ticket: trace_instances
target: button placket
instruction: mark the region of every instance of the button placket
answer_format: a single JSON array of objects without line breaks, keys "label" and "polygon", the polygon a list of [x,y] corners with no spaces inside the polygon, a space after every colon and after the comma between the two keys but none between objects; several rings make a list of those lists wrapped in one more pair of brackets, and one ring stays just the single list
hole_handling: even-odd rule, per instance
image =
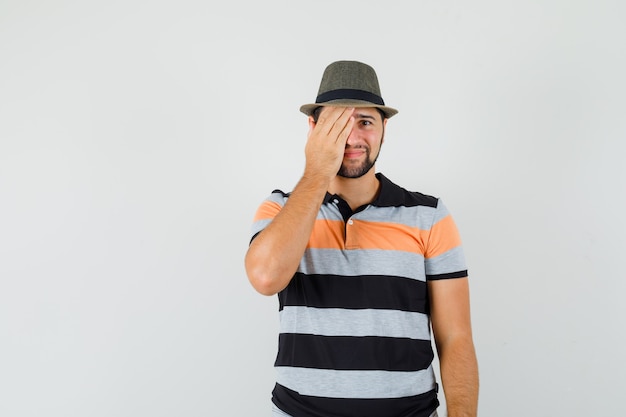
[{"label": "button placket", "polygon": [[346,244],[346,249],[358,249],[358,244],[356,224],[355,223],[351,216],[347,221],[345,229],[346,237],[345,246]]}]

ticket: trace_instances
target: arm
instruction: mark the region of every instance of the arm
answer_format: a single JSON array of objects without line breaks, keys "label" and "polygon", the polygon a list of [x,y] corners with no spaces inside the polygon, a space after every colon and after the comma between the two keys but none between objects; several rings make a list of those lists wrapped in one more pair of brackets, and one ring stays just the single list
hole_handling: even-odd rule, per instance
[{"label": "arm", "polygon": [[310,130],[305,150],[306,164],[304,174],[292,192],[285,205],[272,221],[252,242],[245,257],[245,266],[249,280],[255,289],[266,296],[276,294],[287,286],[297,269],[309,239],[320,207],[332,179],[338,171],[342,161],[345,144],[354,124],[351,108],[334,108],[330,107],[323,110],[317,123],[309,119]]},{"label": "arm", "polygon": [[431,317],[434,336],[439,357],[441,376],[449,417],[473,417],[477,416],[478,390],[479,385],[478,376],[478,369],[471,328],[468,278],[462,278],[437,280],[428,282],[431,305]]}]

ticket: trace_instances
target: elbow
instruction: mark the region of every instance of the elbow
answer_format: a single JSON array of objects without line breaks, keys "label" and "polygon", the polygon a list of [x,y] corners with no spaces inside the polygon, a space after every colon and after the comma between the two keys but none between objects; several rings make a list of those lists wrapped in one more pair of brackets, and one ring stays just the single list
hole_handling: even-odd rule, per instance
[{"label": "elbow", "polygon": [[261,265],[254,265],[250,262],[246,262],[246,271],[249,281],[255,290],[259,293],[266,296],[271,296],[276,294],[283,289],[278,285],[276,277],[268,268]]},{"label": "elbow", "polygon": [[254,289],[259,293],[266,296],[271,296],[280,292],[288,285],[296,271],[297,265],[290,268],[286,266],[284,261],[275,258],[266,253],[255,250],[249,250],[245,257],[245,269],[249,280]]},{"label": "elbow", "polygon": [[262,295],[267,296],[272,296],[280,292],[275,287],[273,280],[262,274],[254,274],[248,273],[248,277],[251,284],[256,291]]}]

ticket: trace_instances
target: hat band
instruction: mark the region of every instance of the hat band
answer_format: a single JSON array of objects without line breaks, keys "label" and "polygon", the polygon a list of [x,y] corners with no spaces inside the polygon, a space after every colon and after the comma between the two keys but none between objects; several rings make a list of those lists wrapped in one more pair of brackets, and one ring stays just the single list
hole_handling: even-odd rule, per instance
[{"label": "hat band", "polygon": [[349,99],[360,100],[370,102],[377,105],[385,105],[382,97],[364,90],[350,89],[335,89],[318,95],[316,99],[316,103],[323,103],[334,100],[341,99]]}]

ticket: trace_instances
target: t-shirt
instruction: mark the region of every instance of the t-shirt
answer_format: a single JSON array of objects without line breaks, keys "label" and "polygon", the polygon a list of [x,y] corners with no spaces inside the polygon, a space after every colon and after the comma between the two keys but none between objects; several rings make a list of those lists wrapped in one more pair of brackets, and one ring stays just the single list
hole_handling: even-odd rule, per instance
[{"label": "t-shirt", "polygon": [[[374,201],[353,211],[340,196],[327,194],[317,216],[308,244],[297,271],[287,287],[278,294],[280,327],[275,367],[277,378],[271,400],[283,411],[293,416],[354,417],[402,416],[407,417],[429,416],[438,406],[436,381],[431,363],[434,357],[431,340],[427,281],[467,277],[467,271],[459,234],[452,217],[440,199],[401,188],[379,173],[380,193]],[[280,211],[290,195],[276,189],[259,207],[252,228],[253,237],[261,232]]]}]

